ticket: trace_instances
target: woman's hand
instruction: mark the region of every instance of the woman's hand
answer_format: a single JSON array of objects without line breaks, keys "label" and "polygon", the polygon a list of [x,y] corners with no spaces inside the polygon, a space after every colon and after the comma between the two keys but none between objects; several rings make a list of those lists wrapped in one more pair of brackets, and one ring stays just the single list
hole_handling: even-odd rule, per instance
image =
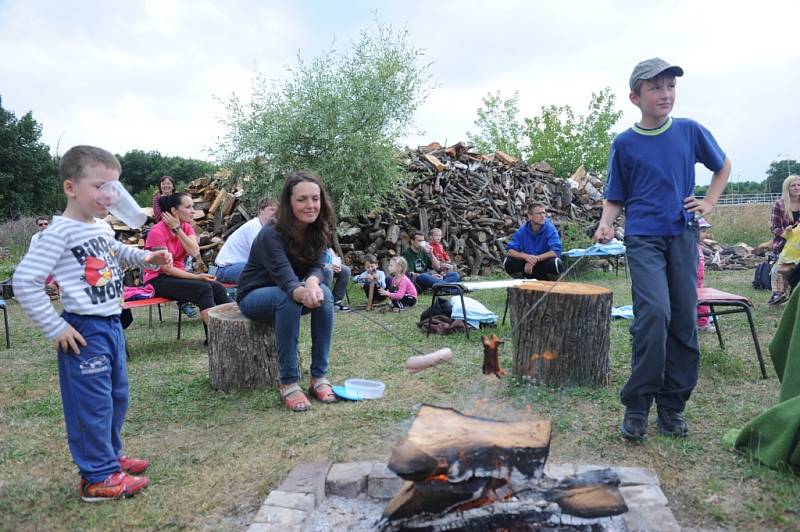
[{"label": "woman's hand", "polygon": [[198,273],[200,274],[196,274],[197,278],[200,280],[211,282],[216,280],[216,276],[205,273]]},{"label": "woman's hand", "polygon": [[170,230],[174,230],[180,226],[180,222],[177,217],[173,216],[172,214],[167,212],[162,212],[162,219],[169,228]]},{"label": "woman's hand", "polygon": [[391,293],[388,290],[383,288],[379,288],[378,291],[379,294],[386,297],[387,296]]}]

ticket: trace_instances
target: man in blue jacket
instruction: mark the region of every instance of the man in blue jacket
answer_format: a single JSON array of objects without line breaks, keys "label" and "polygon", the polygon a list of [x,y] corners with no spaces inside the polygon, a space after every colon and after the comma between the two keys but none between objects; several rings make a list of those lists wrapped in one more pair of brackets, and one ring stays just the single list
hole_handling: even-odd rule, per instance
[{"label": "man in blue jacket", "polygon": [[507,273],[516,278],[550,278],[557,277],[561,271],[561,259],[562,245],[556,228],[546,217],[546,211],[543,204],[537,202],[529,206],[527,215],[528,221],[516,231],[511,240],[506,247],[508,254],[503,265]]}]

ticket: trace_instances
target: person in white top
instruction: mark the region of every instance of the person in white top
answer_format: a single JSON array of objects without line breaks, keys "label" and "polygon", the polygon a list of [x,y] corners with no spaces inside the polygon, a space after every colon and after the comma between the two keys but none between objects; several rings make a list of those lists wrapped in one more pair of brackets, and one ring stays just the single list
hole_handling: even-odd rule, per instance
[{"label": "person in white top", "polygon": [[215,263],[217,267],[216,274],[217,282],[238,284],[239,277],[248,260],[252,243],[265,224],[274,217],[278,206],[277,201],[273,199],[265,199],[260,202],[258,216],[245,223],[229,236],[216,258]]}]

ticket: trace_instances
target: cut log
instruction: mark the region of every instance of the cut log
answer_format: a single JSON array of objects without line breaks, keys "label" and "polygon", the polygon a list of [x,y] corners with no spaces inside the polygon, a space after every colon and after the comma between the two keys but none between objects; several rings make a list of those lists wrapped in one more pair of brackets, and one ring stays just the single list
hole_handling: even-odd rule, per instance
[{"label": "cut log", "polygon": [[250,320],[241,313],[236,303],[228,303],[212,308],[209,312],[208,334],[209,376],[211,385],[214,389],[229,392],[241,389],[272,387],[279,385],[279,368],[273,324],[267,322]]},{"label": "cut log", "polygon": [[540,478],[550,445],[551,421],[503,422],[465,415],[453,409],[422,405],[408,433],[395,448],[387,466],[399,476],[407,480],[421,480],[445,474],[451,483],[474,477],[491,477],[504,478],[520,474],[526,478]]},{"label": "cut log", "polygon": [[[582,283],[557,283],[539,281],[524,283],[518,286],[508,288],[508,301],[513,327],[513,367],[514,373],[536,383],[558,386],[576,385],[604,385],[608,383],[610,370],[609,349],[610,316],[612,300],[612,291],[606,288]],[[550,288],[552,289],[533,312],[529,311]]]}]

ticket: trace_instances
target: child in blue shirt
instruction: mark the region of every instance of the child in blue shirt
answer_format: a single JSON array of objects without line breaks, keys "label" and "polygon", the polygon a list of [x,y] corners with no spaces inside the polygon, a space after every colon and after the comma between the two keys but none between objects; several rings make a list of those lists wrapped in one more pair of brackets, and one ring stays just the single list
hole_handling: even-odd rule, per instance
[{"label": "child in blue shirt", "polygon": [[[698,228],[695,219],[710,212],[726,185],[732,164],[709,131],[695,121],[670,117],[675,100],[675,77],[683,75],[683,69],[655,57],[637,64],[629,80],[631,102],[640,109],[642,117],[638,123],[615,138],[611,148],[602,217],[594,236],[595,241],[606,242],[614,237],[613,222],[625,207],[625,242],[631,275],[634,313],[631,376],[620,392],[625,411],[620,431],[627,439],[640,440],[645,436],[650,406],[656,401],[658,430],[664,435],[686,437],[689,431],[682,412],[698,379],[699,351],[695,325],[696,311],[697,255]],[[702,201],[694,197],[695,175],[694,167],[698,161],[714,173],[707,194]]]}]

